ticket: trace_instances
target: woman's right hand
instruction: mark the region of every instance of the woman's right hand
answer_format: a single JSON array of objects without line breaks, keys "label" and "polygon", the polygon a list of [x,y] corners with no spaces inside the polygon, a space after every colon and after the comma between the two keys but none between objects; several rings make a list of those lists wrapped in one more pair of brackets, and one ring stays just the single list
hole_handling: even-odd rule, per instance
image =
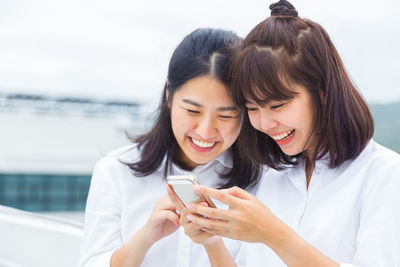
[{"label": "woman's right hand", "polygon": [[166,196],[158,200],[148,220],[141,230],[144,234],[142,235],[146,238],[145,242],[150,246],[159,240],[171,234],[177,230],[180,226],[179,222],[180,216],[177,214],[175,206],[167,196]]},{"label": "woman's right hand", "polygon": [[[237,266],[233,260],[228,250],[227,250],[221,237],[208,232],[199,225],[188,220],[188,215],[193,214],[190,210],[186,209],[182,203],[170,187],[166,184],[168,195],[171,201],[176,207],[179,211],[180,215],[180,223],[184,228],[185,234],[190,237],[193,242],[203,245],[208,255],[211,266],[222,266],[226,267],[233,266]],[[202,206],[208,207],[208,205],[205,201],[201,203],[198,203]]]},{"label": "woman's right hand", "polygon": [[158,200],[146,224],[140,229],[119,249],[112,255],[110,265],[111,267],[128,266],[140,266],[149,248],[160,239],[173,233],[179,228],[179,216],[173,203],[169,200],[168,195]]},{"label": "woman's right hand", "polygon": [[[184,227],[184,231],[186,235],[190,237],[193,242],[204,245],[205,246],[211,246],[215,243],[220,241],[220,237],[203,230],[202,227],[195,223],[190,222],[187,218],[189,213],[191,213],[190,211],[186,210],[181,213],[180,222],[180,224]],[[208,206],[206,202],[201,202],[203,203],[199,203],[199,204],[207,207]]]}]

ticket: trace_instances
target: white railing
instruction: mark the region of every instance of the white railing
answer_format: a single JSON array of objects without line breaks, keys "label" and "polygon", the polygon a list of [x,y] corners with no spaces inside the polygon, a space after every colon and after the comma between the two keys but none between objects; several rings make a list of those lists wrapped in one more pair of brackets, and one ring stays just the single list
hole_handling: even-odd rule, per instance
[{"label": "white railing", "polygon": [[19,210],[3,206],[0,206],[0,266],[15,267],[72,267],[77,266],[81,239],[83,232],[83,224],[79,222],[75,222]]}]

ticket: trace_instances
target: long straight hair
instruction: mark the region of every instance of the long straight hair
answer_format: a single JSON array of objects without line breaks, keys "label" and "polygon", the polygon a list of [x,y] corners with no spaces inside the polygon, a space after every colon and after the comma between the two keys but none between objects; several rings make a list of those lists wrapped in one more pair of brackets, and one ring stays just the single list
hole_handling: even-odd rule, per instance
[{"label": "long straight hair", "polygon": [[[257,25],[248,35],[243,42],[230,63],[229,84],[235,103],[240,106],[244,106],[247,98],[262,106],[272,101],[291,100],[297,93],[290,87],[291,83],[301,85],[307,89],[312,98],[315,122],[314,129],[316,136],[316,149],[310,158],[312,163],[329,153],[330,158],[330,167],[337,167],[347,160],[356,158],[364,148],[373,135],[374,127],[371,113],[365,101],[351,81],[339,55],[325,30],[317,23],[310,20],[300,18],[294,7],[287,1],[280,1],[271,5],[271,16]],[[286,156],[273,139],[265,134],[258,132],[248,135],[242,149],[252,160],[254,164],[261,163],[277,168],[296,163],[295,157]],[[296,157],[305,155],[301,154]]]},{"label": "long straight hair", "polygon": [[[208,75],[220,81],[225,85],[224,74],[228,60],[232,55],[234,50],[241,40],[235,33],[228,31],[213,29],[198,29],[185,37],[175,50],[169,64],[167,81],[164,87],[160,102],[158,109],[158,116],[151,130],[144,134],[130,139],[137,144],[137,146],[140,151],[140,158],[137,162],[126,163],[134,172],[136,176],[143,177],[152,174],[163,164],[164,180],[172,171],[172,163],[176,164],[187,171],[191,168],[179,160],[179,156],[180,148],[173,134],[171,122],[169,103],[173,99],[174,93],[182,87],[189,80],[203,76]],[[243,156],[244,154],[239,150],[239,146],[236,141],[229,150],[233,163],[233,167],[226,173],[219,174],[225,181],[219,188],[227,188],[233,186],[238,186],[242,188],[254,186],[259,181],[260,165],[254,166],[249,158]],[[168,101],[166,97],[167,91],[169,94]]]}]

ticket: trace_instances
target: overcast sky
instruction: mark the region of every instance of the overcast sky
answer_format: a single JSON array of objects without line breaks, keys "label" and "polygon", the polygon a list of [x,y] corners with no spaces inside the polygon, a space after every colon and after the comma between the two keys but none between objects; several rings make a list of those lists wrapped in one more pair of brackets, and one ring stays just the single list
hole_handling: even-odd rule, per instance
[{"label": "overcast sky", "polygon": [[[173,50],[183,37],[198,27],[216,27],[235,31],[243,37],[259,22],[269,14],[268,5],[273,1],[257,0],[204,0],[200,1],[184,0],[150,0],[144,1],[128,0],[98,0],[94,1],[76,0],[0,0],[0,92],[44,93],[57,96],[61,95],[120,99],[130,101],[140,100],[152,105],[157,103],[166,76],[168,62]],[[291,1],[296,6],[300,16],[312,19],[318,22],[327,30],[336,46],[352,78],[369,103],[400,101],[400,36],[399,1],[343,0],[328,1],[314,0]]]}]

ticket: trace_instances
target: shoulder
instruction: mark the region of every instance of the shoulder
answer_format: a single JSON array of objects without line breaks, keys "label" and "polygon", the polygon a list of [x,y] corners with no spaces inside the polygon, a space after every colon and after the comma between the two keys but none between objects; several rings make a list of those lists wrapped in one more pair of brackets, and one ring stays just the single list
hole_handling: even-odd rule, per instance
[{"label": "shoulder", "polygon": [[382,192],[396,190],[400,185],[400,155],[397,153],[371,140],[359,156],[359,157],[354,160],[353,164],[353,171],[356,177],[357,176],[357,172],[366,178],[366,192],[376,191],[377,190]]},{"label": "shoulder", "polygon": [[263,186],[272,187],[278,186],[280,184],[284,182],[286,177],[295,174],[292,170],[298,166],[291,166],[284,169],[278,170],[275,169],[264,165],[262,169],[261,177],[261,181],[263,184]]},{"label": "shoulder", "polygon": [[129,145],[114,150],[104,155],[95,165],[93,173],[93,177],[105,174],[110,175],[116,176],[122,172],[123,173],[130,172],[130,168],[123,163],[129,163],[135,161],[140,158],[140,152],[135,145]]},{"label": "shoulder", "polygon": [[136,160],[140,158],[140,152],[136,146],[137,145],[130,145],[122,147],[121,147],[105,154],[96,164],[96,168],[98,166],[109,166],[118,165],[122,163],[123,162],[131,162]]},{"label": "shoulder", "polygon": [[381,171],[387,169],[396,168],[400,168],[400,155],[397,153],[377,143],[373,140],[370,141],[355,161],[356,162],[365,166],[371,171]]}]

